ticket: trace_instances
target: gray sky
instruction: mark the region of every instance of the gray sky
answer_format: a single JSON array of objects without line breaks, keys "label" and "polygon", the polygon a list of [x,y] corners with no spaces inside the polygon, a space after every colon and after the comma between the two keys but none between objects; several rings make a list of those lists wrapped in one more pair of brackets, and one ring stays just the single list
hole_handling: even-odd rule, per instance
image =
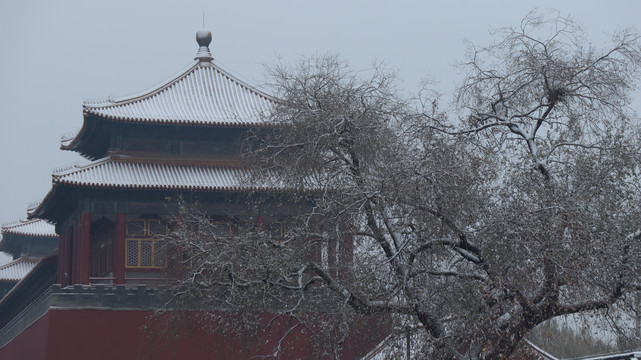
[{"label": "gray sky", "polygon": [[[591,39],[599,46],[606,38],[603,33],[631,26],[641,32],[641,0],[598,1],[592,0],[560,1],[426,1],[334,0],[316,1],[286,0],[189,1],[147,0],[71,1],[1,0],[0,5],[0,150],[2,162],[0,181],[0,223],[5,224],[25,217],[28,204],[42,199],[50,189],[52,168],[85,160],[74,153],[59,150],[59,136],[79,130],[83,122],[81,107],[83,99],[123,96],[146,89],[166,79],[189,64],[197,51],[195,32],[202,27],[203,10],[205,14],[205,26],[213,32],[212,52],[216,62],[248,82],[259,86],[265,81],[264,65],[276,62],[293,63],[301,56],[337,52],[357,69],[366,69],[375,61],[383,61],[388,67],[399,71],[399,85],[411,92],[416,90],[421,79],[427,76],[439,81],[441,89],[446,92],[452,89],[458,75],[451,65],[464,58],[465,38],[480,45],[490,42],[488,31],[493,28],[516,25],[533,8],[554,8],[585,26]],[[641,105],[638,100],[634,107],[641,113]],[[0,254],[0,264],[7,261]]]}]

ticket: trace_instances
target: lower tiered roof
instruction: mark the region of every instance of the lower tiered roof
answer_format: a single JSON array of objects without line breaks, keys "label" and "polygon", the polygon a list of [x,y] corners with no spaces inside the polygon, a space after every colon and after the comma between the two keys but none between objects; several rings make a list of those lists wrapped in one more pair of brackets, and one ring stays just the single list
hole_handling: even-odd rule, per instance
[{"label": "lower tiered roof", "polygon": [[58,221],[45,213],[58,216],[52,207],[67,200],[71,191],[82,189],[120,191],[167,191],[190,192],[265,192],[284,191],[288,188],[275,177],[264,174],[260,178],[253,176],[250,169],[238,163],[153,158],[143,159],[114,154],[102,159],[82,165],[73,165],[56,170],[52,175],[53,186],[42,202],[29,208],[29,217],[34,218],[43,218],[54,222]]},{"label": "lower tiered roof", "polygon": [[[34,219],[32,220],[23,220],[17,221],[13,223],[7,224],[2,226],[2,235],[11,234],[27,236],[57,237],[54,226],[46,221],[38,219]],[[2,251],[2,248],[0,244],[0,251]]]},{"label": "lower tiered roof", "polygon": [[33,269],[40,259],[41,258],[29,257],[22,257],[7,264],[0,266],[0,281],[7,281],[16,282],[20,280],[24,277]]},{"label": "lower tiered roof", "polygon": [[267,184],[250,183],[250,173],[246,168],[221,164],[213,162],[174,162],[167,160],[148,160],[108,157],[82,166],[76,165],[61,169],[53,173],[53,183],[84,187],[103,188],[174,190],[199,191],[228,191],[251,190],[268,190]]}]

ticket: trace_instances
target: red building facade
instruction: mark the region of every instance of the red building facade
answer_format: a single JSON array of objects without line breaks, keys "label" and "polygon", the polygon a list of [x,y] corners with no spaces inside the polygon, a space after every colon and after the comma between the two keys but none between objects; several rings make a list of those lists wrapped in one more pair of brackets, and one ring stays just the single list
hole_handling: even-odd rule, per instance
[{"label": "red building facade", "polygon": [[[247,193],[260,195],[287,190],[249,180],[249,173],[240,156],[240,148],[250,132],[269,128],[264,115],[271,109],[274,99],[238,80],[215,64],[209,50],[211,32],[202,29],[197,35],[199,49],[193,63],[185,70],[156,87],[132,97],[84,102],[83,110],[84,120],[82,128],[75,137],[63,141],[62,149],[77,152],[90,161],[86,165],[62,168],[54,171],[52,188],[41,203],[30,211],[30,216],[54,223],[59,239],[57,256],[46,257],[0,303],[0,359],[139,359],[236,359],[275,355],[278,359],[329,358],[316,351],[309,332],[297,330],[283,337],[288,318],[257,313],[261,326],[253,333],[215,331],[226,315],[208,325],[209,331],[187,326],[172,333],[162,333],[171,319],[155,329],[149,317],[162,305],[157,289],[171,286],[177,275],[168,270],[171,258],[157,235],[165,235],[176,211],[171,205],[179,198],[198,203],[216,222],[222,236],[233,231],[233,219],[252,217],[266,229],[284,231],[285,220],[300,210],[300,203],[270,208],[269,203],[256,206],[247,205]],[[365,354],[384,337],[375,320],[363,322],[363,331],[375,329],[364,338],[355,333],[346,340],[340,357],[351,360]],[[351,240],[343,248],[347,251],[343,256],[351,256]],[[273,351],[278,339],[284,339],[278,353]],[[320,251],[309,256],[321,256]]]}]

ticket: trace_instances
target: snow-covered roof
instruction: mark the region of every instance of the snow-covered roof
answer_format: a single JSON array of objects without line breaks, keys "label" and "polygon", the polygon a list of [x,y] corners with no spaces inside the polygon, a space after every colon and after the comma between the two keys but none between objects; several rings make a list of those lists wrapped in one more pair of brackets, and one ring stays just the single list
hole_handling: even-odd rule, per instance
[{"label": "snow-covered roof", "polygon": [[38,262],[40,258],[24,257],[20,258],[7,264],[0,266],[0,281],[19,281],[29,273],[35,266]]},{"label": "snow-covered roof", "polygon": [[144,190],[216,192],[267,191],[286,191],[291,189],[276,177],[265,173],[261,180],[253,179],[250,169],[240,166],[236,163],[223,163],[212,161],[185,161],[177,159],[151,159],[131,158],[114,154],[105,158],[91,162],[85,165],[74,165],[55,170],[52,176],[53,186],[43,201],[28,210],[29,216],[33,218],[43,218],[55,222],[55,213],[47,213],[53,210],[49,207],[61,199],[57,196],[65,196],[62,189],[79,187],[83,188],[125,190]]},{"label": "snow-covered roof", "polygon": [[232,76],[212,62],[196,61],[187,69],[158,86],[138,95],[116,99],[88,100],[83,103],[83,111],[85,115],[93,115],[121,121],[147,123],[228,126],[246,126],[259,125],[265,122],[264,114],[269,111],[273,103],[271,97],[255,89]]},{"label": "snow-covered roof", "polygon": [[263,184],[249,183],[249,172],[246,168],[213,164],[186,164],[158,161],[149,162],[129,161],[113,157],[107,157],[82,166],[77,165],[61,169],[53,174],[53,183],[85,187],[162,190],[214,191],[265,190],[274,189],[273,185],[268,186]]},{"label": "snow-covered roof", "polygon": [[275,102],[274,98],[240,80],[223,69],[214,62],[208,47],[212,34],[207,30],[200,30],[197,35],[197,40],[200,47],[194,62],[186,68],[159,85],[135,95],[112,99],[86,100],[83,104],[84,123],[81,129],[73,136],[64,136],[61,140],[61,149],[77,151],[92,159],[104,156],[104,152],[95,153],[87,149],[88,144],[96,143],[96,119],[107,119],[119,123],[136,124],[179,125],[229,127],[251,127],[265,125],[268,121],[265,115],[269,113]]},{"label": "snow-covered roof", "polygon": [[28,236],[57,237],[55,230],[55,226],[49,223],[44,220],[38,219],[31,220],[21,220],[13,223],[7,224],[2,226],[2,234],[12,234]]}]

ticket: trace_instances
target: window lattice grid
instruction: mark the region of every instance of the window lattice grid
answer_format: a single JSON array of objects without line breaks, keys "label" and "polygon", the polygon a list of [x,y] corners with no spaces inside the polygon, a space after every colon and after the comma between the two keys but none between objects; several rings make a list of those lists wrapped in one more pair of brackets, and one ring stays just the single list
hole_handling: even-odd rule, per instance
[{"label": "window lattice grid", "polygon": [[136,240],[132,240],[134,241],[129,240],[128,242],[127,240],[126,253],[127,251],[126,258],[126,265],[130,267],[133,267],[138,266],[139,242]]},{"label": "window lattice grid", "polygon": [[226,222],[217,222],[211,224],[211,227],[213,235],[217,237],[226,237],[231,235],[231,224]]},{"label": "window lattice grid", "polygon": [[143,268],[156,268],[165,267],[167,263],[167,247],[164,241],[149,239],[128,239],[126,247],[126,267]]},{"label": "window lattice grid", "polygon": [[281,222],[276,222],[272,223],[269,223],[265,225],[265,231],[270,235],[273,240],[283,240],[287,237],[288,233],[288,228],[287,223]]},{"label": "window lattice grid", "polygon": [[140,264],[138,264],[142,267],[151,267],[152,265],[152,256],[153,252],[152,247],[152,241],[140,241],[140,254],[139,256],[140,260]]},{"label": "window lattice grid", "polygon": [[165,235],[167,232],[167,226],[166,222],[162,221],[149,221],[149,228],[148,233],[151,235]]},{"label": "window lattice grid", "polygon": [[161,268],[167,266],[167,251],[165,242],[161,239],[154,238],[153,235],[162,235],[167,234],[167,224],[165,221],[155,220],[136,220],[127,222],[126,257],[126,266],[130,268]]},{"label": "window lattice grid", "polygon": [[160,241],[156,241],[155,243],[154,241],[154,247],[153,258],[154,266],[158,267],[162,267],[166,266],[167,252],[167,247],[165,242]]},{"label": "window lattice grid", "polygon": [[274,239],[280,239],[282,236],[281,227],[281,223],[270,223],[265,226],[265,228],[266,232]]},{"label": "window lattice grid", "polygon": [[145,233],[145,221],[139,221],[131,221],[127,222],[127,235],[144,235]]}]

